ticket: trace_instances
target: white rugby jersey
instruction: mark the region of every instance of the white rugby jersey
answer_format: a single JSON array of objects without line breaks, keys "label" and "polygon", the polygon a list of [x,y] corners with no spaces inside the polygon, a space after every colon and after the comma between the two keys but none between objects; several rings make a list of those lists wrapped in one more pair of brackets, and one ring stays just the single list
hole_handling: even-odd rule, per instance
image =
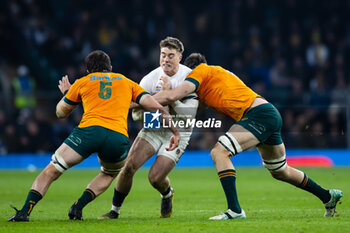
[{"label": "white rugby jersey", "polygon": [[177,73],[174,75],[170,77],[164,73],[163,68],[159,67],[155,69],[145,76],[144,77],[141,81],[139,85],[152,95],[153,95],[161,91],[161,84],[160,86],[161,79],[160,81],[161,76],[164,76],[169,78],[171,83],[171,88],[173,89],[175,88],[182,83],[187,76],[192,70],[186,66],[179,64],[179,68]]},{"label": "white rugby jersey", "polygon": [[[160,83],[163,82],[159,79],[163,76],[168,77],[171,83],[171,89],[173,89],[180,85],[192,70],[186,66],[179,64],[179,68],[177,73],[170,77],[164,73],[163,68],[159,67],[155,69],[145,76],[141,81],[139,85],[152,95],[153,95],[161,91],[161,87]],[[181,100],[178,100],[171,104],[172,110],[170,110],[170,114],[174,114],[174,112],[178,115],[174,117],[175,122],[181,118],[195,118],[199,102],[196,93],[191,93],[186,97]]]}]

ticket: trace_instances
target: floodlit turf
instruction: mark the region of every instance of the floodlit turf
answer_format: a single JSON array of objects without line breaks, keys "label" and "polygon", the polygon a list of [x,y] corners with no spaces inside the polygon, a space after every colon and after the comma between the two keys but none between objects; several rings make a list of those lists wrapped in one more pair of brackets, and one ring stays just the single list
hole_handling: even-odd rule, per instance
[{"label": "floodlit turf", "polygon": [[87,206],[83,213],[84,221],[68,221],[68,209],[82,193],[88,183],[98,172],[94,170],[71,170],[67,172],[57,181],[53,183],[47,194],[34,209],[29,223],[19,223],[7,222],[8,218],[14,214],[14,210],[9,207],[10,203],[21,208],[32,183],[38,172],[12,171],[0,171],[0,232],[51,232],[168,232],[268,232],[299,233],[314,232],[321,233],[350,232],[350,207],[348,196],[350,192],[349,178],[350,174],[350,168],[322,169],[304,169],[308,176],[325,187],[342,189],[344,193],[343,202],[337,209],[340,216],[333,218],[323,218],[324,207],[317,198],[306,192],[273,179],[264,168],[239,168],[237,184],[240,202],[247,215],[247,220],[213,221],[207,219],[226,210],[226,201],[214,168],[210,169],[175,169],[170,176],[175,193],[173,217],[166,219],[159,218],[160,195],[150,185],[147,178],[147,170],[140,170],[135,177],[133,188],[123,205],[120,218],[116,220],[97,220],[97,217],[110,210],[113,191],[112,187]]}]

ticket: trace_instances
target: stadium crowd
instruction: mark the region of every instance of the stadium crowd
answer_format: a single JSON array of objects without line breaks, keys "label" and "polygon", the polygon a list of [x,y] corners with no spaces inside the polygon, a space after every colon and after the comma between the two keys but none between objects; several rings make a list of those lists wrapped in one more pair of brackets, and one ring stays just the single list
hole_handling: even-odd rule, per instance
[{"label": "stadium crowd", "polygon": [[[196,1],[162,1],[158,0],[144,1],[139,0],[121,1],[84,1],[8,0],[0,3],[0,139],[0,153],[34,152],[39,153],[51,152],[60,145],[80,120],[82,111],[76,111],[67,120],[56,120],[55,115],[55,105],[62,96],[57,87],[59,79],[66,73],[72,81],[86,74],[82,60],[91,50],[98,49],[106,51],[111,57],[114,72],[120,72],[138,83],[145,74],[159,65],[159,41],[170,35],[180,38],[185,46],[184,58],[192,52],[200,52],[206,55],[208,63],[220,65],[233,72],[255,91],[265,97],[279,109],[284,120],[283,137],[288,148],[336,148],[347,147],[346,109],[349,105],[350,71],[345,65],[350,64],[350,1],[305,0],[268,1],[246,0],[223,1],[209,0],[200,4]],[[194,150],[206,150],[214,145],[218,137],[232,124],[231,120],[206,109],[197,116],[203,119],[213,117],[224,122],[221,129],[205,130],[201,133],[195,132],[188,148]],[[141,123],[129,120],[129,133],[132,141],[141,127]]]}]

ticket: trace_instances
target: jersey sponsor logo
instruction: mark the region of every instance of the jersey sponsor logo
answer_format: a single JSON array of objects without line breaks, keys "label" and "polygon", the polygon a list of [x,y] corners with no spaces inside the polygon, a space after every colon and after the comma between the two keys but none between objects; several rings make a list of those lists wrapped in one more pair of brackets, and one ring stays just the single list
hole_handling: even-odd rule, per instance
[{"label": "jersey sponsor logo", "polygon": [[117,76],[111,76],[113,77],[109,76],[90,76],[90,81],[110,81],[121,80],[124,78]]},{"label": "jersey sponsor logo", "polygon": [[144,112],[143,123],[143,127],[146,129],[160,129],[161,127],[161,122],[160,118],[161,114],[158,109],[156,112]]}]

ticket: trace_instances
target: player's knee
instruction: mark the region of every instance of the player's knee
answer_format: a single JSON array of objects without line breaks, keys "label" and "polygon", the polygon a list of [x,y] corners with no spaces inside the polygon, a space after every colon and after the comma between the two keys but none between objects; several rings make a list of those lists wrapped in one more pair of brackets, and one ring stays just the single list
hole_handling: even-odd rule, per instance
[{"label": "player's knee", "polygon": [[287,164],[286,157],[285,155],[282,157],[277,159],[269,160],[263,160],[263,163],[264,167],[268,169],[273,178],[277,179],[278,180],[284,181],[288,179],[288,166]]},{"label": "player's knee", "polygon": [[160,178],[161,178],[158,174],[154,172],[150,172],[148,175],[148,177],[150,184],[154,187],[158,187],[161,181]]},{"label": "player's knee", "polygon": [[274,178],[281,181],[286,181],[288,177],[286,170],[281,170],[279,171],[273,171],[275,172],[270,171],[270,173],[272,176]]},{"label": "player's knee", "polygon": [[227,151],[225,151],[225,149],[219,147],[217,143],[212,149],[210,153],[212,159],[215,165],[219,159],[220,161],[220,157],[222,157],[224,153],[224,156],[227,156]]},{"label": "player's knee", "polygon": [[55,154],[52,155],[51,161],[50,163],[56,168],[58,172],[62,173],[67,170],[69,169],[69,167],[65,161],[57,151],[56,150]]},{"label": "player's knee", "polygon": [[123,175],[128,177],[132,177],[136,172],[137,171],[137,167],[131,163],[129,163],[127,162],[124,167],[122,171]]},{"label": "player's knee", "polygon": [[53,166],[49,167],[48,168],[43,170],[43,175],[53,181],[54,181],[59,178],[62,173]]},{"label": "player's knee", "polygon": [[219,140],[215,145],[214,147],[210,152],[211,157],[213,160],[214,164],[218,163],[216,162],[224,158],[231,157],[232,155],[230,151],[225,147],[223,147]]},{"label": "player's knee", "polygon": [[212,151],[212,156],[216,157],[216,155],[220,155],[219,156],[224,154],[229,156],[230,157],[231,157],[243,151],[240,145],[236,139],[229,133],[225,133],[225,134],[219,137],[218,142],[215,146]]}]

